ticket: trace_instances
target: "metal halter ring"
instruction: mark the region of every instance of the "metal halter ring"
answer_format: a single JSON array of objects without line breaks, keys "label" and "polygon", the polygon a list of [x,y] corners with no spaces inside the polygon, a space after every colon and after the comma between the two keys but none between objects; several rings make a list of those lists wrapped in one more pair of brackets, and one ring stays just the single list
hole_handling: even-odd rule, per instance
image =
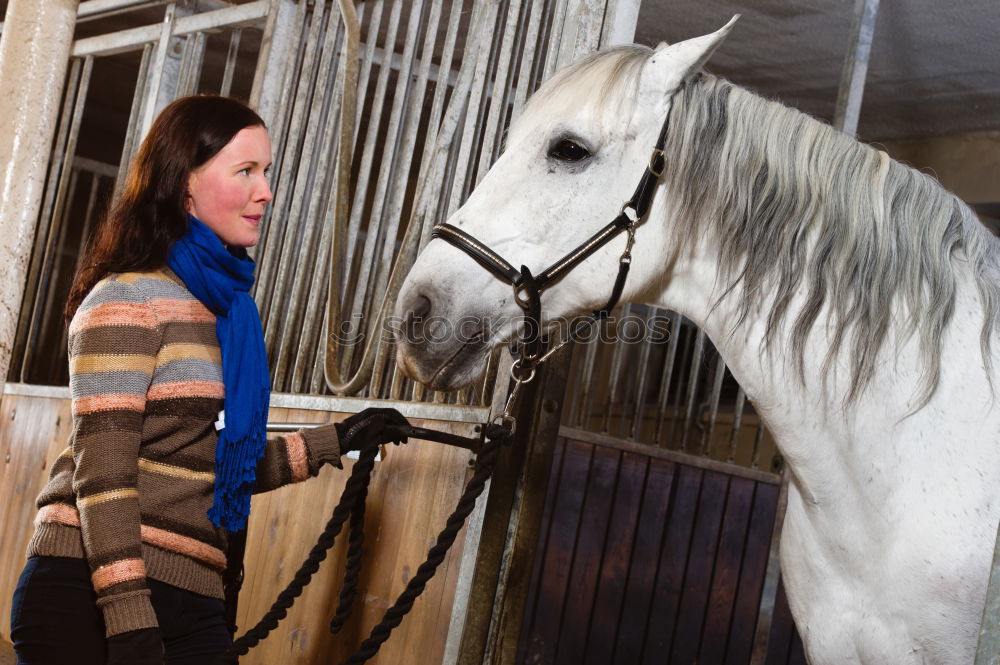
[{"label": "metal halter ring", "polygon": [[[535,377],[537,365],[533,364],[525,367],[521,365],[521,361],[519,358],[511,367],[511,376],[516,383],[519,384],[530,383]],[[518,371],[526,371],[528,376],[519,376]]]},{"label": "metal halter ring", "polygon": [[514,298],[519,307],[526,310],[531,304],[529,299],[521,296],[522,291],[526,289],[526,285],[523,283],[513,285]]},{"label": "metal halter ring", "polygon": [[516,419],[514,416],[507,414],[499,414],[492,420],[492,424],[501,426],[512,435],[516,430]]}]

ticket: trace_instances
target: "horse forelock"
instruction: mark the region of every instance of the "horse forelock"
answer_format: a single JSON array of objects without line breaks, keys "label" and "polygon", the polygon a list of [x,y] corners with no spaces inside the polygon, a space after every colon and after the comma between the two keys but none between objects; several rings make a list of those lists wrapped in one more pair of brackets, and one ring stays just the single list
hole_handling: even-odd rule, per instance
[{"label": "horse forelock", "polygon": [[597,118],[621,124],[621,110],[633,108],[642,68],[653,53],[652,49],[639,45],[623,45],[602,50],[585,57],[557,71],[539,87],[526,104],[521,114],[511,125],[510,136],[515,137],[526,129],[540,125],[547,119],[564,117],[569,113],[581,110],[591,110]]},{"label": "horse forelock", "polygon": [[[666,151],[671,205],[683,224],[694,226],[681,235],[688,243],[707,236],[716,240],[724,298],[736,298],[740,322],[761,307],[769,307],[764,345],[773,344],[779,327],[789,319],[794,361],[803,377],[806,341],[821,315],[832,323],[832,342],[826,360],[828,367],[841,350],[849,349],[852,374],[845,402],[854,400],[874,376],[877,357],[900,310],[919,341],[925,367],[917,405],[927,402],[939,382],[942,334],[954,315],[958,285],[956,263],[966,261],[977,286],[985,313],[980,344],[987,370],[992,375],[991,345],[1000,325],[1000,242],[979,223],[971,209],[929,177],[797,111],[759,97],[724,80],[704,74],[677,93]],[[806,289],[804,306],[791,308],[800,284]]]}]

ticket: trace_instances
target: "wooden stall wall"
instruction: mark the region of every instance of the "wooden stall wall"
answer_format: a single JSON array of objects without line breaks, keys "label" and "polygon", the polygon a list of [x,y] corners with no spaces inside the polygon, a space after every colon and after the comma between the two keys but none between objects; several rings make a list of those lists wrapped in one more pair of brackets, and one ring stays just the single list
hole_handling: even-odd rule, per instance
[{"label": "wooden stall wall", "polygon": [[[561,437],[557,443],[517,662],[530,665],[748,665],[753,650],[758,612],[780,487],[757,476],[738,475]],[[766,665],[805,665],[784,597],[780,594],[772,625]]]},{"label": "wooden stall wall", "polygon": [[[368,500],[364,565],[354,615],[337,636],[330,636],[329,623],[338,599],[347,533],[340,539],[278,629],[240,661],[244,665],[317,665],[343,661],[378,622],[417,569],[457,501],[469,473],[470,452],[433,443],[415,441],[402,446],[388,446],[386,459],[376,463]],[[66,447],[70,431],[69,399],[6,394],[0,410],[0,453],[5,461],[0,470],[0,585],[0,639],[10,642],[10,599],[23,563],[35,513],[34,500],[46,481],[49,463]],[[344,470],[326,467],[316,479],[254,497],[248,537],[245,580],[238,619],[241,634],[259,620],[282,589],[288,584],[320,534],[337,503],[353,463],[347,459]],[[420,654],[419,663],[433,664],[441,661],[450,618],[464,536],[464,530],[421,598],[371,663],[386,665],[413,661],[413,654]],[[325,422],[338,420],[343,414],[275,408],[270,411],[271,422]],[[412,422],[467,435],[471,433],[471,425],[416,420]]]}]

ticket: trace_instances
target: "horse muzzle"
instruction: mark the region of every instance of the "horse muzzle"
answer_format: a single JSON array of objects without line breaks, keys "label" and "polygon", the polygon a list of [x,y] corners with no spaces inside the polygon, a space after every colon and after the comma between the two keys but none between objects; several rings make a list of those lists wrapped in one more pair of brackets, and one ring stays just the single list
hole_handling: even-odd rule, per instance
[{"label": "horse muzzle", "polygon": [[466,317],[460,320],[435,314],[434,295],[430,292],[411,291],[402,295],[396,305],[394,333],[396,341],[397,364],[408,377],[435,390],[448,391],[461,388],[471,383],[482,373],[490,346],[487,321],[480,317]]}]

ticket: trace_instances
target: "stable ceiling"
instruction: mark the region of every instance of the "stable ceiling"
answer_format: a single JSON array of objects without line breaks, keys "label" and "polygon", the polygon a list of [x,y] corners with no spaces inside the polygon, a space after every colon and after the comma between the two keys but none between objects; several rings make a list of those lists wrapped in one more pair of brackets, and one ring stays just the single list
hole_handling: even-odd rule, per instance
[{"label": "stable ceiling", "polygon": [[[1000,129],[1000,0],[880,0],[858,132],[859,137],[871,141],[921,137]],[[832,119],[855,8],[855,0],[644,0],[640,8],[636,41],[652,46],[661,41],[673,42],[714,31],[736,14],[742,16],[708,65],[710,71],[825,120]]]}]

